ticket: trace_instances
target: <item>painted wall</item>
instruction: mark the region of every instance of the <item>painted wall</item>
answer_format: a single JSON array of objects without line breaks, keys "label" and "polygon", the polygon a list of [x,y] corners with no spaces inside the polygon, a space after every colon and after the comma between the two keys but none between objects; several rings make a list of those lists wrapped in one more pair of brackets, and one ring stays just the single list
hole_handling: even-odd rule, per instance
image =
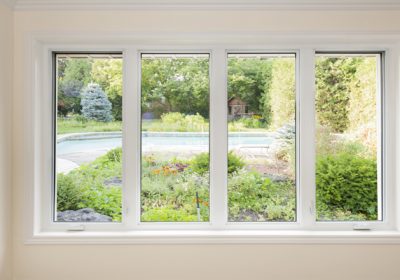
[{"label": "painted wall", "polygon": [[12,80],[12,71],[13,67],[12,62],[12,47],[13,39],[12,32],[13,14],[4,4],[0,3],[0,280],[6,280],[11,279],[11,216],[11,150],[10,146],[11,142],[11,112]]},{"label": "painted wall", "polygon": [[400,280],[400,245],[215,245],[90,245],[84,246],[24,245],[23,234],[23,207],[24,187],[28,183],[21,174],[32,171],[33,166],[24,161],[24,154],[33,152],[26,146],[24,141],[29,123],[29,90],[24,82],[27,78],[26,60],[24,56],[25,38],[33,32],[55,31],[67,35],[76,32],[95,34],[109,34],[135,32],[165,34],[169,32],[198,32],[202,33],[235,32],[323,32],[381,31],[385,33],[399,31],[400,25],[400,11],[394,11],[330,11],[326,12],[314,11],[162,11],[96,11],[74,12],[34,11],[36,12],[18,11],[15,15],[14,65],[13,128],[13,183],[13,222],[14,258],[13,271],[15,280],[91,280],[158,279],[162,280],[199,279],[282,279],[311,280],[315,279],[368,280]]}]

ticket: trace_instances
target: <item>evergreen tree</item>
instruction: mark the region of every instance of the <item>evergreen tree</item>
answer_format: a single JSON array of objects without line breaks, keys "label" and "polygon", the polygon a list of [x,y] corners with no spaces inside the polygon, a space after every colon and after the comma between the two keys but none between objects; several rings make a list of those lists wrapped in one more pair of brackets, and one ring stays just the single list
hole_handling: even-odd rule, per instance
[{"label": "evergreen tree", "polygon": [[105,93],[98,84],[90,83],[84,90],[82,96],[81,103],[83,116],[87,119],[105,122],[109,122],[112,121],[112,104],[108,99]]}]

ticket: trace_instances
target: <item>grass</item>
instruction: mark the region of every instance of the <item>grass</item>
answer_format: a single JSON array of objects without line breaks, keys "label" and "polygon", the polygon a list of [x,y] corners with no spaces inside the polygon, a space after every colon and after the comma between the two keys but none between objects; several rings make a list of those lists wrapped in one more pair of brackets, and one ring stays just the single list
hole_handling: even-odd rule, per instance
[{"label": "grass", "polygon": [[122,122],[120,121],[107,122],[89,121],[82,121],[73,117],[68,119],[62,118],[58,118],[57,123],[57,128],[58,134],[80,133],[87,132],[105,132],[122,131]]},{"label": "grass", "polygon": [[[105,132],[122,131],[122,121],[105,122],[91,121],[82,121],[75,118],[66,119],[64,118],[58,118],[57,123],[57,130],[59,135],[64,134],[74,133],[93,132]],[[160,119],[144,121],[142,123],[142,131],[157,131],[172,132],[177,131],[176,126],[169,126],[162,123]],[[250,128],[234,126],[229,125],[229,131],[234,132],[265,132],[267,129],[259,128]],[[208,124],[205,126],[203,131],[198,130],[196,131],[200,132],[208,131]],[[162,127],[162,130],[158,129]]]}]

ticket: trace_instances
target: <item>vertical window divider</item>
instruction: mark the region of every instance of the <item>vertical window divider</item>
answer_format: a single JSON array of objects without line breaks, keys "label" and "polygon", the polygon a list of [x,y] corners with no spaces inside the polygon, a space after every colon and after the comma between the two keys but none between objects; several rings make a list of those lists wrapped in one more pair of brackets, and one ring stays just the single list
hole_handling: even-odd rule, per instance
[{"label": "vertical window divider", "polygon": [[210,61],[210,220],[212,229],[223,229],[227,222],[228,215],[227,182],[227,150],[228,152],[227,110],[227,54],[225,49],[218,48],[212,50]]},{"label": "vertical window divider", "polygon": [[297,154],[298,152],[298,184],[298,221],[303,229],[310,229],[315,224],[316,218],[316,212],[315,195],[316,191],[315,178],[315,157],[316,153],[315,140],[315,50],[308,48],[302,48],[299,55],[297,87],[299,92],[298,107],[299,120],[297,127],[299,128]]},{"label": "vertical window divider", "polygon": [[123,197],[123,222],[126,228],[132,229],[136,227],[139,222],[138,218],[140,214],[140,208],[138,207],[140,199],[140,112],[140,74],[139,70],[140,64],[138,50],[130,48],[123,52],[123,121]]}]

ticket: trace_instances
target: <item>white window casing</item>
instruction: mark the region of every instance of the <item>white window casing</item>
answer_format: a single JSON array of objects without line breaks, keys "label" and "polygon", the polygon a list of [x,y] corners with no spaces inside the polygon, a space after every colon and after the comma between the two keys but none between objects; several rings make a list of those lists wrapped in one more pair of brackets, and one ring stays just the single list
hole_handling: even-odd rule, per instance
[{"label": "white window casing", "polygon": [[[158,41],[156,36],[143,38],[139,35],[111,36],[92,42],[90,37],[72,36],[64,38],[56,34],[42,34],[26,38],[25,58],[26,64],[25,97],[30,106],[27,110],[26,133],[26,176],[24,220],[26,244],[122,244],[163,243],[400,243],[399,220],[400,199],[397,172],[400,155],[396,146],[399,130],[397,126],[399,102],[399,47],[393,37],[383,41],[379,36],[359,35],[366,43],[353,43],[349,35],[335,36],[335,40],[327,40],[310,36],[283,43],[272,35],[267,38],[260,35],[247,44],[239,34],[234,38],[199,38],[194,35],[188,39],[178,34],[167,42]],[[53,127],[53,52],[69,52],[73,51],[90,52],[123,52],[123,218],[121,223],[103,223],[77,224],[52,222],[54,213],[52,184],[54,152],[52,148],[54,135]],[[141,53],[156,52],[210,53],[210,222],[192,223],[141,223],[139,210],[140,188],[140,59]],[[227,54],[236,52],[296,53],[296,139],[297,217],[295,222],[227,223],[227,111]],[[355,222],[316,222],[315,198],[315,56],[316,51],[361,52],[385,52],[382,76],[382,122],[384,126],[379,128],[382,132],[383,173],[382,196],[383,221],[363,222],[361,226],[371,230],[354,230]],[[81,44],[74,43],[81,40]]]}]

